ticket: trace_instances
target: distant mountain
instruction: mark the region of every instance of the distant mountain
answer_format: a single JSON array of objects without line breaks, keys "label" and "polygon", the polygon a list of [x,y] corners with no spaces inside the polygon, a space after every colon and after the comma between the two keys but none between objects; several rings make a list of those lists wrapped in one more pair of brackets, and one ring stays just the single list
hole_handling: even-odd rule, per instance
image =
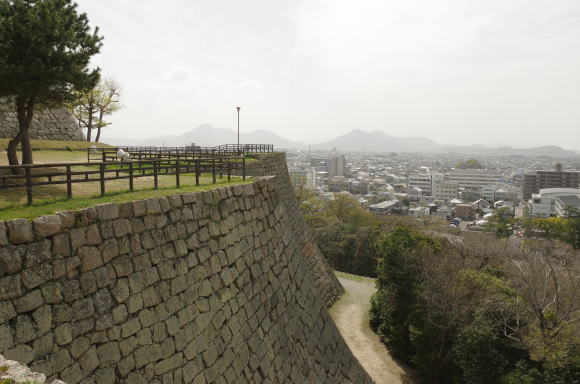
[{"label": "distant mountain", "polygon": [[[580,156],[578,152],[566,150],[557,146],[545,146],[534,148],[513,148],[508,146],[490,147],[478,144],[465,146],[455,145],[441,145],[428,138],[418,137],[395,137],[380,131],[371,132],[355,129],[332,140],[311,145],[312,150],[331,150],[335,148],[340,151],[357,152],[417,152],[454,153],[470,155],[482,154],[500,156],[508,156],[513,155],[524,156],[575,157]],[[236,131],[224,128],[215,128],[207,123],[181,135],[164,135],[145,139],[111,138],[106,142],[113,145],[181,146],[193,143],[202,146],[211,146],[234,143],[238,140]],[[240,137],[240,143],[271,144],[280,149],[306,149],[305,145],[299,142],[288,140],[268,130],[258,130],[251,132],[241,132]]]},{"label": "distant mountain", "polygon": [[449,145],[442,147],[444,151],[465,154],[481,154],[501,156],[531,156],[536,157],[540,156],[555,157],[575,157],[579,155],[579,153],[574,151],[566,150],[558,146],[545,146],[533,148],[514,148],[507,146],[493,148],[480,145],[460,146],[453,146]]},{"label": "distant mountain", "polygon": [[394,137],[380,131],[367,132],[359,129],[355,129],[332,140],[311,146],[315,149],[330,150],[334,148],[345,151],[361,151],[365,150],[371,152],[423,152],[436,150],[440,145],[429,139],[418,137]]},{"label": "distant mountain", "polygon": [[311,146],[313,149],[330,150],[334,148],[344,151],[391,152],[428,152],[439,153],[482,154],[501,156],[506,155],[564,157],[573,157],[578,156],[577,152],[563,149],[557,146],[546,146],[534,148],[514,148],[507,146],[492,148],[478,144],[466,146],[454,145],[441,145],[430,139],[419,137],[398,137],[392,136],[380,131],[367,132],[359,129],[355,129],[332,140]]},{"label": "distant mountain", "polygon": [[[224,128],[216,128],[208,124],[204,124],[199,126],[193,130],[180,135],[165,135],[142,139],[114,138],[107,140],[107,143],[114,145],[143,146],[185,146],[193,143],[200,146],[214,146],[224,144],[231,144],[237,142],[237,132],[233,130]],[[285,139],[270,131],[264,130],[259,130],[251,132],[240,132],[240,143],[245,144],[273,144],[278,148],[303,148],[303,144]]]}]

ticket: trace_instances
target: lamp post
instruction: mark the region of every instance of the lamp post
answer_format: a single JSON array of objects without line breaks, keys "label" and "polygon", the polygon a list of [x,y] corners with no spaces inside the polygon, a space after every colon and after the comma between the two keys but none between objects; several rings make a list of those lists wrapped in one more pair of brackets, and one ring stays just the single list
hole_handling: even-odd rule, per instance
[{"label": "lamp post", "polygon": [[239,152],[240,138],[240,124],[239,120],[240,112],[241,107],[239,106],[236,107],[237,111],[237,144],[238,150]]}]

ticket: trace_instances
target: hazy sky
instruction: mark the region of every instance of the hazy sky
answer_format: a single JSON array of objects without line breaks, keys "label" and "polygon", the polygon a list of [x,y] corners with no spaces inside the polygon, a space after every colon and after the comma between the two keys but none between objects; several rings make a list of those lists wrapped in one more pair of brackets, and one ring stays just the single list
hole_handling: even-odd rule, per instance
[{"label": "hazy sky", "polygon": [[80,7],[105,36],[104,47],[95,63],[102,67],[103,75],[116,77],[124,86],[124,109],[113,116],[113,125],[104,136],[141,137],[182,133],[204,123],[229,128],[236,128],[235,105],[241,105],[241,130],[269,129],[289,139],[309,142],[333,137],[353,129],[378,130],[397,136],[425,136],[441,143],[509,143],[519,146],[555,144],[572,149],[580,148],[580,0],[297,0],[231,0],[79,0]]}]

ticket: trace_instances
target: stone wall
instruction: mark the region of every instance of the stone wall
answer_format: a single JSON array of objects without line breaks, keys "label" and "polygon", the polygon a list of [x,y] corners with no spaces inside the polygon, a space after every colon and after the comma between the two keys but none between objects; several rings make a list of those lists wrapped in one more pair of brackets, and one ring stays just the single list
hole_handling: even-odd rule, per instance
[{"label": "stone wall", "polygon": [[[37,109],[34,114],[33,120],[30,131],[30,139],[53,140],[78,141],[87,140],[71,114],[64,108],[57,108],[55,109]],[[18,123],[15,109],[4,101],[0,102],[0,137],[5,138],[12,138],[18,133]]]},{"label": "stone wall", "polygon": [[[353,356],[328,314],[325,306],[334,300],[338,288],[310,238],[298,211],[288,211],[296,204],[283,174],[262,178],[254,183],[120,204],[106,204],[77,211],[63,212],[42,217],[31,222],[23,219],[0,222],[0,353],[54,379],[61,379],[69,384],[146,383],[371,383],[370,379]],[[284,156],[276,154],[255,163],[253,173],[269,172],[268,167],[279,167]]]},{"label": "stone wall", "polygon": [[277,175],[276,181],[278,192],[287,219],[297,237],[309,268],[313,273],[316,285],[319,291],[319,295],[328,308],[344,293],[344,289],[321,253],[306,224],[295,196],[295,194],[288,171],[286,159],[286,154],[282,152],[265,154],[258,154],[253,156],[259,161],[248,162],[246,173],[253,176],[258,176]]}]

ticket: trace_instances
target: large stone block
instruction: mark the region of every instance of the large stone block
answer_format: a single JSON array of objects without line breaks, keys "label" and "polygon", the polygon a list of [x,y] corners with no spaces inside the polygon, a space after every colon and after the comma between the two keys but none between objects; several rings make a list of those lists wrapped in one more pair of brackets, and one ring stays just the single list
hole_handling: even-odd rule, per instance
[{"label": "large stone block", "polygon": [[17,312],[29,312],[43,305],[43,298],[40,290],[37,289],[21,297],[16,299],[13,301]]},{"label": "large stone block", "polygon": [[98,248],[91,246],[83,246],[77,250],[77,254],[81,260],[81,271],[84,272],[93,270],[98,268],[103,265],[103,261],[101,253]]},{"label": "large stone block", "polygon": [[121,354],[119,348],[118,343],[114,342],[110,342],[103,345],[97,348],[97,352],[99,359],[100,364],[98,365],[101,367],[107,367],[116,363],[121,360]]},{"label": "large stone block", "polygon": [[52,264],[42,264],[25,270],[21,274],[22,282],[28,289],[32,289],[40,286],[49,281],[52,277]]},{"label": "large stone block", "polygon": [[0,221],[0,246],[3,246],[8,244],[8,240],[7,229],[6,225],[4,221]]},{"label": "large stone block", "polygon": [[35,219],[33,222],[35,231],[37,236],[42,237],[46,237],[51,236],[58,233],[61,228],[61,221],[60,216],[56,215],[48,215]]},{"label": "large stone block", "polygon": [[8,246],[6,247],[0,248],[0,276],[7,274],[13,274],[21,271],[23,266],[22,257],[20,253],[18,248],[14,246]]},{"label": "large stone block", "polygon": [[34,241],[34,233],[32,225],[28,220],[24,219],[17,219],[6,222],[7,227],[8,231],[8,237],[9,241],[13,244],[20,244]]},{"label": "large stone block", "polygon": [[108,204],[100,204],[96,206],[95,207],[96,210],[98,215],[98,219],[102,221],[109,220],[111,220],[119,218],[119,206],[120,205],[107,203]]}]

